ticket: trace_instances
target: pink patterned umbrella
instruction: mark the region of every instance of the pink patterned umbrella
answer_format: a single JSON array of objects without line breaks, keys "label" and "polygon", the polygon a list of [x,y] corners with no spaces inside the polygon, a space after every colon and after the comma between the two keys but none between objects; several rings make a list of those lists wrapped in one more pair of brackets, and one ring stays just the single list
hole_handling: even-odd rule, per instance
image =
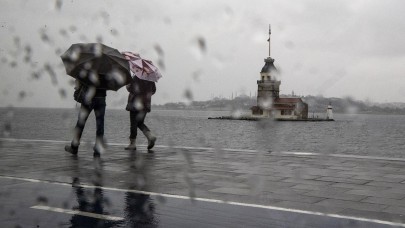
[{"label": "pink patterned umbrella", "polygon": [[131,52],[125,51],[127,52],[122,52],[122,53],[127,60],[128,60],[131,72],[132,75],[144,80],[156,82],[162,77],[161,73],[160,73],[158,68],[149,60],[141,58],[139,54]]}]

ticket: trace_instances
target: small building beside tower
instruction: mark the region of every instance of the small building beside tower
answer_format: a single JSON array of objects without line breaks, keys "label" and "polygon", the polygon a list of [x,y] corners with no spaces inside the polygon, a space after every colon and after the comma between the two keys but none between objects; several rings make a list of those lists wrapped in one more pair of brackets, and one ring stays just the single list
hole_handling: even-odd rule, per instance
[{"label": "small building beside tower", "polygon": [[252,115],[259,117],[270,117],[281,120],[286,119],[308,119],[308,104],[304,102],[301,98],[297,97],[280,97],[279,94],[281,81],[277,80],[276,76],[277,70],[274,64],[274,60],[271,56],[271,48],[270,44],[271,28],[269,24],[269,56],[264,60],[265,64],[261,70],[260,75],[260,80],[257,80],[258,89],[257,92],[257,105],[252,107],[251,106]]}]

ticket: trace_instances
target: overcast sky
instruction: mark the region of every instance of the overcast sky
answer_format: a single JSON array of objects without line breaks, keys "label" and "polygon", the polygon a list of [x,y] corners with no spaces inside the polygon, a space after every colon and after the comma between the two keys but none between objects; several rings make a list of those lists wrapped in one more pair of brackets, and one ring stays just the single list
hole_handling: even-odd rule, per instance
[{"label": "overcast sky", "polygon": [[[74,43],[100,41],[121,51],[139,52],[141,56],[159,64],[163,77],[157,84],[157,92],[153,99],[154,104],[191,100],[206,100],[215,97],[229,98],[233,95],[255,95],[260,71],[268,54],[268,25],[272,24],[271,49],[276,67],[280,70],[281,94],[320,95],[327,97],[352,97],[356,99],[377,102],[405,102],[405,1],[397,0],[298,0],[294,1],[276,0],[229,1],[219,0],[85,0],[58,1],[42,0],[2,0],[0,11],[0,75],[0,106],[67,107],[74,107],[72,78],[66,74],[59,56]],[[116,92],[108,92],[108,106],[118,108],[125,108],[127,93],[124,88]]]}]

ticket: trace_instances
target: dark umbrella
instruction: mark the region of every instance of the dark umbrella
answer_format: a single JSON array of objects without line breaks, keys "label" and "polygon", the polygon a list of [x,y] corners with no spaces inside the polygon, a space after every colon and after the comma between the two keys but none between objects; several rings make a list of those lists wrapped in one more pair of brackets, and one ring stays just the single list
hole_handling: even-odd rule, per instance
[{"label": "dark umbrella", "polygon": [[88,86],[93,86],[100,89],[114,90],[115,91],[127,84],[128,84],[132,81],[128,60],[117,50],[103,44],[97,43],[79,43],[77,44],[73,44],[61,57],[66,70],[66,73]]}]

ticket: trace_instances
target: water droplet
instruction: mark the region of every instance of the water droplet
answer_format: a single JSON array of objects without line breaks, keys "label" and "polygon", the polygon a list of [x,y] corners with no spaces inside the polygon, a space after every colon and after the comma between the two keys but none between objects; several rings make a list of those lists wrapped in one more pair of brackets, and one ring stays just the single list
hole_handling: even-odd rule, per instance
[{"label": "water droplet", "polygon": [[101,37],[98,37],[97,40],[99,42],[92,47],[93,49],[93,53],[96,57],[100,57],[102,54],[103,49],[103,45],[101,43]]},{"label": "water droplet", "polygon": [[73,33],[77,31],[77,27],[73,25],[72,24],[69,28],[69,30]]},{"label": "water droplet", "polygon": [[44,205],[48,204],[48,200],[47,197],[41,196],[40,195],[37,199],[37,202],[41,204],[46,204]]},{"label": "water droplet", "polygon": [[21,44],[21,42],[20,38],[16,36],[16,38],[15,36],[13,40],[15,45],[17,48],[20,48]]},{"label": "water droplet", "polygon": [[76,47],[72,49],[70,53],[68,53],[70,60],[73,62],[77,61],[80,57],[81,52],[81,48],[80,47]]},{"label": "water droplet", "polygon": [[202,37],[198,37],[200,38],[197,38],[198,45],[201,51],[201,52],[205,53],[206,51],[206,47],[207,49],[206,44],[206,42],[204,38]]},{"label": "water droplet", "polygon": [[160,195],[157,195],[156,198],[159,203],[164,204],[167,202],[167,199],[164,197]]},{"label": "water droplet", "polygon": [[258,104],[260,108],[265,109],[271,108],[273,102],[271,98],[269,99],[262,99],[258,101]]},{"label": "water droplet", "polygon": [[[58,48],[55,50],[55,54],[59,56],[63,53],[62,49]],[[62,66],[63,66],[63,65],[62,64]]]},{"label": "water droplet", "polygon": [[68,82],[69,85],[74,86],[75,86],[76,82],[76,81],[72,79],[71,78]]},{"label": "water droplet", "polygon": [[12,127],[10,122],[6,122],[4,125],[3,134],[4,137],[8,137],[10,136],[12,131]]},{"label": "water droplet", "polygon": [[65,99],[67,95],[66,94],[66,90],[62,88],[60,90],[59,88],[59,93],[61,97],[61,98]]},{"label": "water droplet", "polygon": [[192,77],[194,80],[194,81],[198,82],[202,73],[202,71],[200,70],[198,70],[192,73]]},{"label": "water droplet", "polygon": [[194,40],[193,40],[191,48],[191,52],[195,57],[196,59],[200,60],[201,58],[206,52],[207,47],[206,46],[206,42],[204,38],[202,37],[198,37]]},{"label": "water droplet", "polygon": [[117,69],[113,69],[112,71],[108,73],[106,78],[110,83],[114,85],[118,85],[120,86],[125,84],[126,80],[126,75],[124,73]]},{"label": "water droplet", "polygon": [[19,99],[21,100],[25,98],[27,94],[26,93],[25,91],[20,91],[19,94]]},{"label": "water droplet", "polygon": [[55,4],[55,8],[59,11],[61,10],[63,4],[63,0],[56,0]]},{"label": "water droplet", "polygon": [[155,50],[159,56],[159,57],[163,57],[164,53],[164,52],[160,45],[159,44],[155,44],[154,47]]},{"label": "water droplet", "polygon": [[91,69],[92,65],[92,63],[90,62],[88,62],[84,64],[84,69],[89,70]]},{"label": "water droplet", "polygon": [[69,35],[67,31],[68,30],[62,29],[61,28],[59,32],[63,37],[68,38],[69,36]]},{"label": "water droplet", "polygon": [[135,102],[134,106],[136,110],[143,110],[144,108],[144,106],[141,100],[142,99],[136,99]]},{"label": "water droplet", "polygon": [[236,110],[234,110],[231,115],[233,118],[238,118],[242,117],[243,113],[243,111],[238,109]]},{"label": "water droplet", "polygon": [[32,51],[32,49],[30,45],[26,45],[24,49],[27,55],[31,55]]},{"label": "water droplet", "polygon": [[40,37],[41,35],[41,40],[46,43],[51,43],[51,39],[50,38],[46,33],[45,29],[41,29],[40,34],[41,32]]},{"label": "water droplet", "polygon": [[158,69],[165,70],[165,64],[163,59],[158,59],[157,63],[159,67],[160,68]]},{"label": "water droplet", "polygon": [[102,36],[97,36],[96,40],[98,44],[99,43],[102,43],[103,41],[103,40]]},{"label": "water droplet", "polygon": [[186,98],[191,102],[193,99],[193,95],[191,90],[189,89],[185,89],[184,93],[184,97]]},{"label": "water droplet", "polygon": [[44,66],[45,71],[50,75],[51,79],[53,84],[56,85],[58,83],[57,79],[56,74],[52,66],[48,63],[47,62]]},{"label": "water droplet", "polygon": [[118,31],[115,29],[111,29],[111,33],[113,36],[117,36],[118,35]]},{"label": "water droplet", "polygon": [[96,87],[92,86],[90,86],[86,92],[85,97],[85,101],[86,103],[90,103],[96,92]]},{"label": "water droplet", "polygon": [[91,83],[96,86],[100,84],[99,75],[93,71],[90,71],[89,76],[88,78]]},{"label": "water droplet", "polygon": [[27,63],[31,62],[31,57],[29,56],[25,56],[24,58],[24,62]]}]

